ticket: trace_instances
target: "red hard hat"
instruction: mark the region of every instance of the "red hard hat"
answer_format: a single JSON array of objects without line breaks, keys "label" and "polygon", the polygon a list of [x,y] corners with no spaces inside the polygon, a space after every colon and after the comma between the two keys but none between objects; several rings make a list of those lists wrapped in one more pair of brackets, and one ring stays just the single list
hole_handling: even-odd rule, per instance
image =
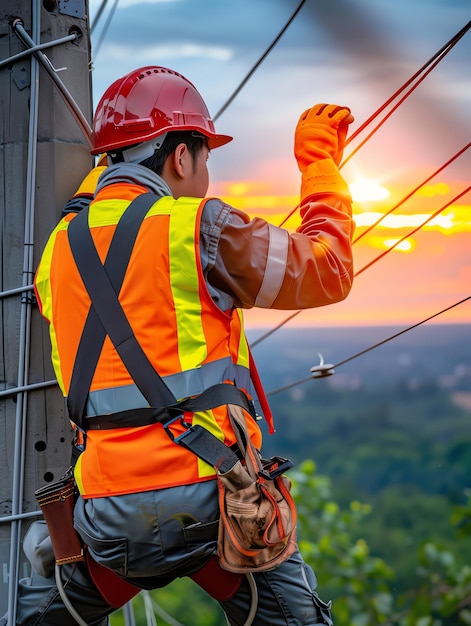
[{"label": "red hard hat", "polygon": [[114,151],[150,140],[169,131],[189,130],[199,132],[207,137],[211,149],[221,146],[232,140],[230,136],[216,134],[213,121],[201,96],[193,84],[177,72],[163,67],[148,66],[133,71],[116,81],[106,90],[97,107],[94,118],[92,139],[93,145],[92,154]]}]

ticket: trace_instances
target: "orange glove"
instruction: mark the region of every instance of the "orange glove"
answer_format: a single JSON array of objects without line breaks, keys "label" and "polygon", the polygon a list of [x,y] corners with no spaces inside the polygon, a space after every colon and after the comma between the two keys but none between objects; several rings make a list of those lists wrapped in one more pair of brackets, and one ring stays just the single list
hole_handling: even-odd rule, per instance
[{"label": "orange glove", "polygon": [[338,193],[349,197],[348,185],[340,175],[337,168],[341,160],[348,126],[354,120],[349,108],[336,105],[318,104],[302,113],[295,132],[294,152],[302,175],[301,196],[303,200],[311,195],[322,193]]}]

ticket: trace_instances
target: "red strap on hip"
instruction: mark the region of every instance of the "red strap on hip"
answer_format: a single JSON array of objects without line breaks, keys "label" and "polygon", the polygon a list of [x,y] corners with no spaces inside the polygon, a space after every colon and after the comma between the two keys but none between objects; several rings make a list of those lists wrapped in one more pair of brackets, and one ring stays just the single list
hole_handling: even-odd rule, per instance
[{"label": "red strap on hip", "polygon": [[195,582],[212,597],[218,601],[225,601],[233,597],[240,587],[245,574],[239,574],[227,571],[220,566],[218,556],[213,555],[203,568],[189,577]]},{"label": "red strap on hip", "polygon": [[253,357],[250,347],[248,345],[249,355],[249,364],[251,379],[256,393],[265,419],[269,428],[269,434],[273,434],[275,431],[273,414],[270,407],[257,369]]},{"label": "red strap on hip", "polygon": [[141,589],[125,581],[114,572],[98,563],[92,558],[87,549],[86,554],[87,566],[92,579],[103,598],[110,606],[116,609],[123,606],[136,595],[141,591]]},{"label": "red strap on hip", "polygon": [[[91,556],[86,550],[86,562],[92,579],[104,600],[114,609],[120,608],[141,591],[141,589],[125,581],[114,572],[98,563]],[[214,555],[203,568],[189,577],[212,597],[218,601],[225,601],[233,597],[240,587],[244,575],[232,573],[221,568],[218,557]]]}]

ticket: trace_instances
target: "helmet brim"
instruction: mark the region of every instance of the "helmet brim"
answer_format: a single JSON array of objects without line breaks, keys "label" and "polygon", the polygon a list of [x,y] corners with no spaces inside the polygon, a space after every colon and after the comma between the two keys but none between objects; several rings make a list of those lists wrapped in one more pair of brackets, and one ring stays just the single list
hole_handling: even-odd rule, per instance
[{"label": "helmet brim", "polygon": [[92,149],[91,154],[95,155],[103,153],[107,153],[119,150],[123,150],[127,147],[153,139],[161,134],[175,132],[185,130],[198,132],[198,133],[207,137],[210,150],[213,150],[226,144],[233,140],[232,136],[207,132],[207,130],[200,127],[181,127],[177,129],[171,126],[169,126],[157,135],[150,133],[148,137],[141,138],[139,142],[132,138],[130,138],[125,146],[122,141],[115,144],[111,144],[107,146],[100,146],[100,149]]},{"label": "helmet brim", "polygon": [[206,135],[208,138],[208,144],[210,149],[212,150],[221,146],[225,145],[233,140],[233,136],[218,134],[210,136]]}]

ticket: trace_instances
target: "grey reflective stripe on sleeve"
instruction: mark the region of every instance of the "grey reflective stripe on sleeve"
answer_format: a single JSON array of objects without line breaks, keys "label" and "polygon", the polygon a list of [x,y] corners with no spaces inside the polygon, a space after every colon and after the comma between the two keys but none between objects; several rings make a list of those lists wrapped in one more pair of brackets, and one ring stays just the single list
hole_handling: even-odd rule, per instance
[{"label": "grey reflective stripe on sleeve", "polygon": [[263,281],[256,299],[254,305],[259,307],[268,308],[273,304],[281,288],[285,274],[288,251],[288,232],[272,225],[268,223],[269,233],[269,244],[267,260]]}]

